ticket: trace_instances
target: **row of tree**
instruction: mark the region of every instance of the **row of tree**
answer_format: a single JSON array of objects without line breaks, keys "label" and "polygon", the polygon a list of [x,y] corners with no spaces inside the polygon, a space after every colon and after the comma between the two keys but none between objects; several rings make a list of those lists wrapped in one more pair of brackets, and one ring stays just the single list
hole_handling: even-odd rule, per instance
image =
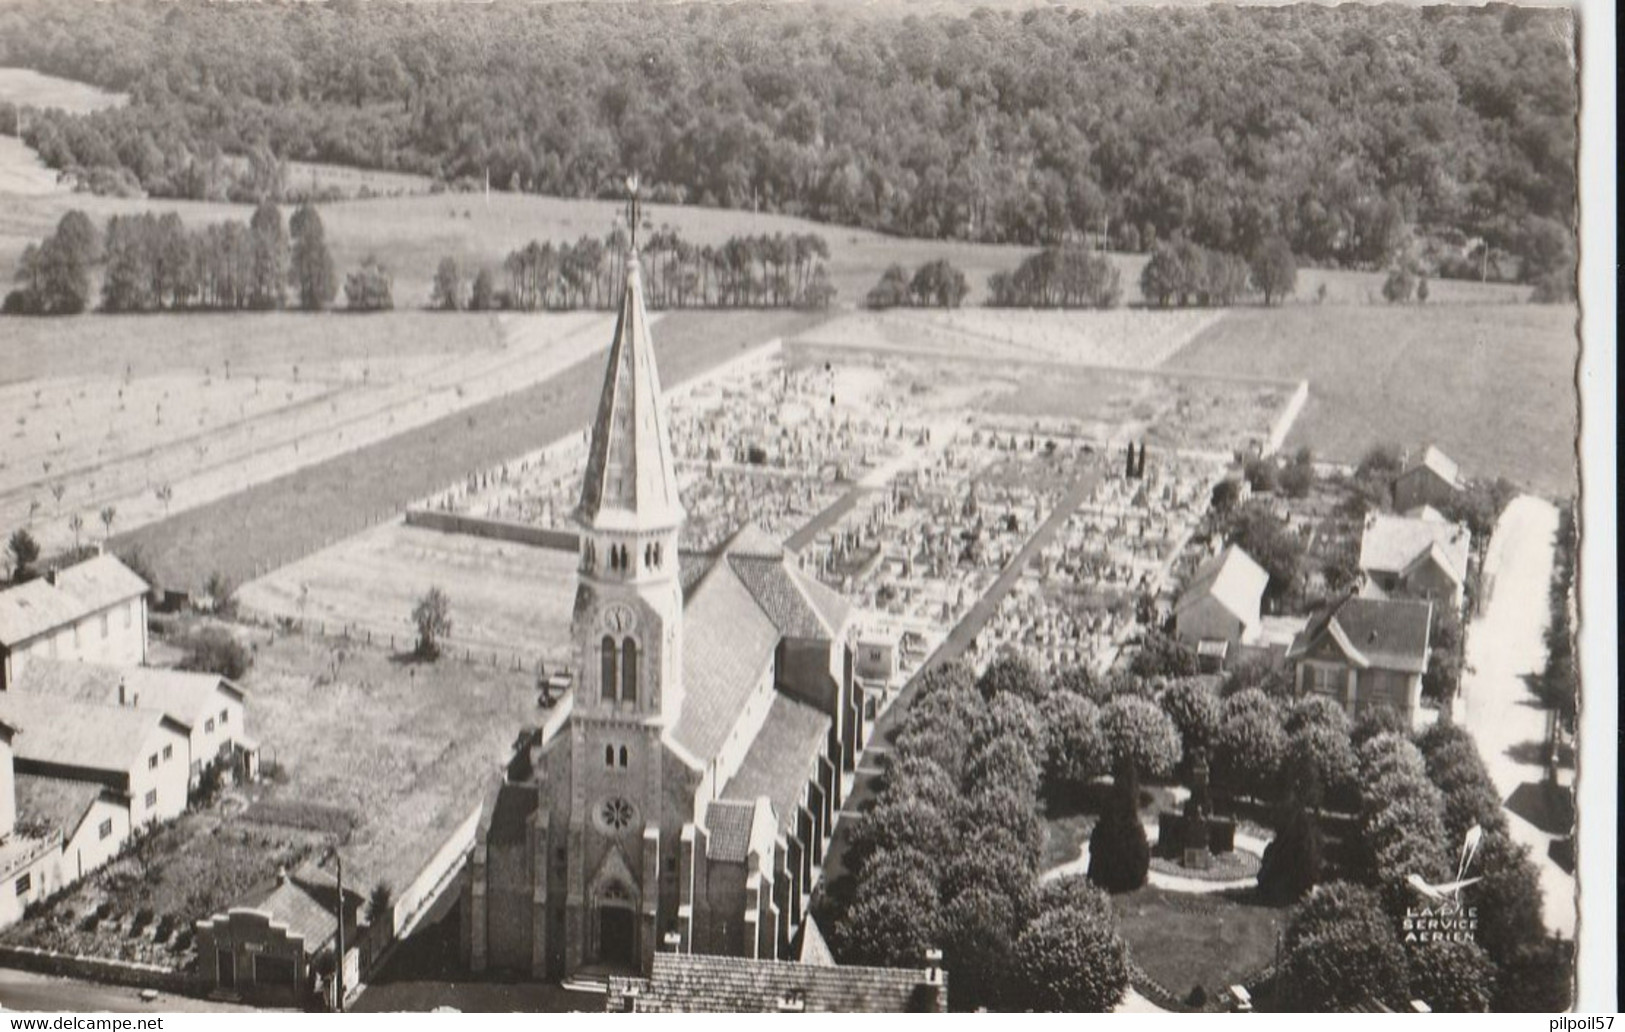
[{"label": "row of tree", "polygon": [[950,1004],[957,1009],[1106,1011],[1119,1002],[1128,984],[1126,951],[1103,892],[1078,877],[1041,885],[1038,880],[1043,832],[1036,807],[1045,758],[1044,718],[1026,697],[998,687],[998,673],[975,683],[968,668],[958,661],[927,673],[895,737],[882,792],[853,834],[847,860],[854,877],[843,899],[825,899],[832,946],[843,962],[897,966],[917,965],[926,948],[942,948],[951,983]]},{"label": "row of tree", "polygon": [[[646,238],[639,250],[647,302],[654,308],[725,307],[826,308],[836,294],[827,270],[829,247],[823,237],[813,233],[736,235],[719,245],[695,245],[682,239],[674,228],[664,227]],[[503,262],[507,289],[495,289],[490,277],[483,286],[477,274],[468,295],[468,307],[562,310],[607,307],[615,303],[626,275],[627,235],[619,226],[603,239],[584,236],[574,243],[532,242],[510,253]],[[461,308],[461,273],[454,262],[442,263],[432,301],[434,308]]]},{"label": "row of tree", "polygon": [[[177,213],[112,215],[100,233],[81,210],[66,212],[51,235],[24,248],[16,274],[19,286],[5,296],[4,311],[11,314],[66,315],[90,310],[95,300],[95,270],[100,269],[100,310],[111,313],[169,310],[272,310],[292,306],[309,311],[327,308],[337,296],[337,277],[319,213],[309,204],[300,205],[285,224],[277,205],[267,202],[258,205],[248,223],[224,221],[189,229]],[[359,311],[393,308],[391,273],[380,261],[370,256],[343,282],[348,307]]]},{"label": "row of tree", "polygon": [[22,133],[51,166],[91,180],[126,179],[156,195],[192,196],[211,185],[221,155],[248,156],[261,147],[275,157],[404,170],[566,196],[607,196],[627,168],[641,169],[653,199],[782,212],[911,235],[1044,245],[1087,232],[1120,249],[1147,250],[1181,232],[1203,246],[1245,256],[1277,234],[1310,261],[1387,268],[1416,232],[1476,274],[1516,275],[1530,282],[1573,261],[1577,92],[1572,11],[1511,8],[1370,9],[1357,5],[1082,11],[1059,9],[900,14],[886,5],[855,14],[799,5],[645,8],[335,4],[290,10],[278,6],[101,4],[90,0],[26,0],[0,13],[0,64],[33,68],[129,93],[129,105],[86,115],[31,112]]},{"label": "row of tree", "polygon": [[989,305],[995,307],[1047,307],[1108,309],[1118,306],[1122,298],[1121,273],[1107,256],[1081,244],[1069,244],[1047,248],[1023,260],[1013,272],[996,272],[988,278]]},{"label": "row of tree", "polygon": [[865,296],[865,307],[880,310],[901,307],[928,307],[950,309],[959,307],[970,290],[964,272],[944,259],[936,259],[918,266],[912,274],[901,264],[893,264],[886,269],[876,286]]},{"label": "row of tree", "polygon": [[1273,236],[1261,243],[1250,260],[1222,250],[1204,247],[1184,238],[1156,246],[1140,277],[1141,291],[1150,303],[1160,306],[1228,306],[1247,296],[1262,295],[1266,305],[1278,303],[1295,292],[1297,261],[1288,242],[1283,237]]}]

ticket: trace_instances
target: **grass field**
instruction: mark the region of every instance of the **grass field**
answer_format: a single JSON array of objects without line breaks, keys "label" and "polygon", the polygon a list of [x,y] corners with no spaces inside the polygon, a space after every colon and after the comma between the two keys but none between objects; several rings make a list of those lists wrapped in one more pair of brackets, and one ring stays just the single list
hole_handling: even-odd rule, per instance
[{"label": "grass field", "polygon": [[382,878],[400,892],[479,799],[510,756],[517,731],[538,721],[532,673],[513,673],[444,660],[435,664],[398,664],[382,650],[357,647],[339,651],[323,639],[278,635],[276,641],[257,645],[255,665],[246,678],[248,723],[261,745],[262,757],[279,769],[278,797],[286,804],[348,813],[355,822],[345,846],[346,877],[367,888]]},{"label": "grass field", "polygon": [[[127,95],[105,91],[92,85],[48,75],[29,69],[0,67],[0,102],[7,102],[21,106],[45,109],[55,108],[76,114],[88,113],[122,105],[128,101]],[[13,126],[5,126],[6,131],[11,131]]]},{"label": "grass field", "polygon": [[[74,540],[67,521],[76,513],[94,528],[103,505],[117,509],[117,528],[132,529],[478,405],[547,378],[607,344],[610,317],[595,313],[451,316],[424,311],[369,315],[321,314],[85,316],[61,320],[15,320],[18,333],[1,345],[10,382],[0,382],[0,410],[16,414],[5,429],[9,447],[0,461],[0,526],[27,525],[47,548],[59,547]],[[164,484],[173,490],[167,503],[155,491]]]},{"label": "grass field", "polygon": [[574,553],[411,527],[392,522],[352,537],[243,586],[236,597],[244,610],[262,618],[287,617],[353,627],[352,634],[370,631],[381,648],[393,637],[399,650],[409,649],[416,633],[409,617],[418,600],[431,586],[442,588],[451,600],[452,631],[444,647],[453,654],[470,647],[479,653],[521,657],[528,665],[540,657],[550,666],[569,660],[569,626],[574,595],[576,558]]},{"label": "grass field", "polygon": [[1120,932],[1128,944],[1132,959],[1153,979],[1182,1000],[1196,986],[1202,986],[1210,1000],[1228,986],[1239,982],[1273,962],[1277,933],[1284,927],[1286,910],[1257,905],[1248,894],[1181,894],[1149,886],[1111,899]]},{"label": "grass field", "polygon": [[[255,577],[257,568],[282,566],[367,527],[382,513],[392,513],[476,471],[543,445],[585,425],[591,417],[603,373],[601,350],[609,344],[607,322],[603,334],[580,345],[591,353],[540,382],[246,489],[113,538],[114,548],[139,547],[167,588],[196,588],[215,570],[239,585]],[[778,310],[730,313],[675,313],[661,318],[652,328],[664,384],[673,386],[775,336],[790,336],[824,317]]]},{"label": "grass field", "polygon": [[1288,449],[1307,444],[1321,458],[1353,463],[1373,444],[1389,440],[1415,448],[1432,441],[1457,460],[1468,476],[1503,476],[1540,494],[1559,498],[1577,489],[1574,449],[1578,409],[1573,379],[1578,350],[1575,306],[1469,305],[1425,306],[1296,307],[1233,310],[1168,360],[1166,368],[1308,379],[1311,396],[1287,440]]}]

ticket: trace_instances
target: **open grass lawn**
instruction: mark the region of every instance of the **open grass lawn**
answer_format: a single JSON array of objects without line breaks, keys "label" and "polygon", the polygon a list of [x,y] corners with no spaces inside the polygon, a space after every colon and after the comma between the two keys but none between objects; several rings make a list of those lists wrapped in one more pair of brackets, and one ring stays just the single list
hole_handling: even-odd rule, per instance
[{"label": "open grass lawn", "polygon": [[343,846],[346,880],[370,888],[377,880],[388,880],[399,895],[481,798],[509,758],[519,729],[538,722],[533,676],[445,660],[432,664],[401,664],[379,648],[341,648],[321,638],[279,635],[271,643],[260,637],[254,666],[245,679],[249,728],[261,744],[263,760],[277,769],[276,781],[245,815],[272,827],[302,826],[325,833],[350,827]]},{"label": "open grass lawn", "polygon": [[1401,306],[1333,305],[1235,309],[1167,361],[1167,368],[1308,379],[1310,398],[1286,442],[1288,450],[1307,444],[1321,459],[1355,463],[1372,444],[1388,440],[1416,448],[1431,441],[1458,461],[1468,476],[1503,476],[1539,494],[1560,498],[1576,491],[1575,439],[1578,407],[1573,381],[1578,349],[1575,307],[1509,304]]},{"label": "open grass lawn", "polygon": [[22,106],[45,109],[55,108],[76,114],[89,113],[122,105],[129,99],[126,95],[103,90],[90,84],[40,73],[31,69],[7,67],[0,69],[0,101]]},{"label": "open grass lawn", "polygon": [[[257,565],[281,566],[362,529],[381,511],[394,511],[478,470],[536,448],[586,425],[592,417],[603,372],[602,344],[596,353],[570,366],[545,381],[350,452],[115,537],[113,548],[139,547],[167,588],[196,588],[216,570],[238,585],[254,578]],[[824,316],[780,310],[757,311],[672,313],[655,322],[653,332],[664,385],[673,386],[775,336],[789,336]]]},{"label": "open grass lawn", "polygon": [[1210,999],[1228,986],[1241,981],[1274,961],[1277,933],[1284,927],[1287,910],[1254,904],[1249,893],[1184,894],[1148,887],[1111,898],[1120,932],[1128,944],[1132,959],[1145,973],[1182,1001],[1199,984]]}]

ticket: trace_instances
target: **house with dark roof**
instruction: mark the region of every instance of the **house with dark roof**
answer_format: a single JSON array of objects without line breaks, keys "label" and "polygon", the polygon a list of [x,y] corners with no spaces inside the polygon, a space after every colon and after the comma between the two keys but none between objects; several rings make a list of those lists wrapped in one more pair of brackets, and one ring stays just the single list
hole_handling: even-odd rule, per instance
[{"label": "house with dark roof", "polygon": [[1427,518],[1413,518],[1373,513],[1367,517],[1362,536],[1359,566],[1365,577],[1367,593],[1375,597],[1404,597],[1441,600],[1458,608],[1462,605],[1471,548],[1471,536],[1466,526]]},{"label": "house with dark roof", "polygon": [[1391,483],[1395,511],[1406,512],[1425,506],[1444,508],[1456,498],[1464,484],[1457,463],[1435,446],[1429,444],[1418,458],[1407,464]]},{"label": "house with dark roof", "polygon": [[1425,600],[1395,600],[1350,596],[1325,608],[1311,619],[1289,647],[1286,658],[1294,665],[1297,694],[1318,694],[1334,700],[1355,720],[1378,708],[1390,709],[1412,722],[1420,704],[1421,680],[1428,667],[1433,602]]},{"label": "house with dark roof", "polygon": [[512,762],[484,808],[465,887],[463,941],[471,970],[505,970],[541,979],[612,973],[647,975],[658,951],[773,960],[791,957],[865,731],[853,670],[850,604],[803,571],[794,551],[748,524],[706,556],[680,555],[681,504],[634,248],[609,355],[575,519],[580,530],[578,584],[572,624],[574,687],[543,728],[522,737],[523,762]]},{"label": "house with dark roof", "polygon": [[105,553],[0,592],[0,691],[11,687],[32,658],[83,660],[132,667],[145,662],[147,655],[147,583],[115,557]]},{"label": "house with dark roof", "polygon": [[197,786],[206,767],[218,763],[249,776],[252,772],[257,746],[247,733],[244,689],[218,674],[146,667],[117,667],[96,663],[42,659],[30,662],[13,691],[45,697],[108,706],[122,706],[157,710],[185,729],[188,737],[187,764],[190,786]]},{"label": "house with dark roof", "polygon": [[648,979],[613,978],[606,999],[606,1010],[613,1012],[656,1013],[942,1013],[947,1011],[947,975],[941,968],[914,969],[821,965],[774,960],[664,952],[655,954]]},{"label": "house with dark roof", "polygon": [[274,879],[256,887],[218,913],[197,922],[195,928],[199,975],[213,991],[261,1005],[304,1007],[316,985],[316,963],[325,952],[336,958],[341,918],[344,930],[345,986],[354,987],[365,964],[362,952],[369,939],[360,918],[365,899],[347,886],[341,896],[336,881],[319,867],[308,865],[294,875],[280,870]]},{"label": "house with dark roof", "polygon": [[1221,664],[1240,644],[1251,644],[1258,639],[1262,625],[1261,605],[1269,574],[1241,548],[1231,545],[1199,567],[1174,607],[1175,634],[1178,638],[1204,654],[1214,653]]}]

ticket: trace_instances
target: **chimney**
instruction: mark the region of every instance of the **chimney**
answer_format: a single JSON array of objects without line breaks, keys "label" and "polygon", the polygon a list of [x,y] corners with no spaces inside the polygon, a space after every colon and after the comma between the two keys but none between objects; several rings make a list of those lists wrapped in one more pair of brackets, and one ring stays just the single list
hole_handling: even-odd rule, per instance
[{"label": "chimney", "polygon": [[800,990],[789,990],[779,998],[777,1010],[781,1013],[803,1013],[806,1009],[806,1003],[804,993]]},{"label": "chimney", "polygon": [[676,953],[681,952],[681,946],[682,940],[681,935],[677,932],[673,931],[665,934],[662,939],[663,946],[666,952]]}]

